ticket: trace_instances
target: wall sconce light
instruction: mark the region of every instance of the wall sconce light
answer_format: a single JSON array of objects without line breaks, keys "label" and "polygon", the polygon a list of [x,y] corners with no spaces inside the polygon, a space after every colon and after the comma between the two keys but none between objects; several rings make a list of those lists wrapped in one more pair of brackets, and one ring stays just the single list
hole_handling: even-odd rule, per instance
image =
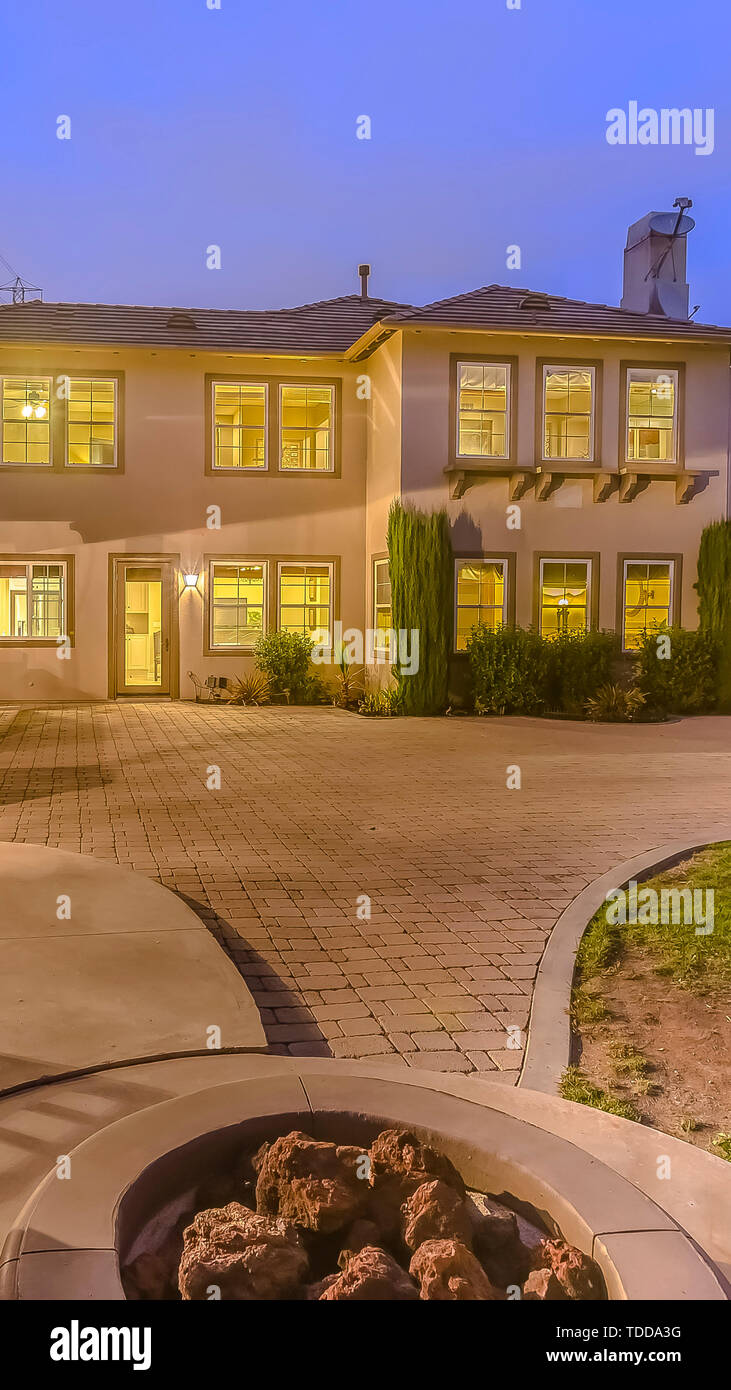
[{"label": "wall sconce light", "polygon": [[193,589],[197,588],[198,581],[199,577],[198,573],[191,572],[189,573],[184,573],[183,576],[184,585],[186,589]]}]

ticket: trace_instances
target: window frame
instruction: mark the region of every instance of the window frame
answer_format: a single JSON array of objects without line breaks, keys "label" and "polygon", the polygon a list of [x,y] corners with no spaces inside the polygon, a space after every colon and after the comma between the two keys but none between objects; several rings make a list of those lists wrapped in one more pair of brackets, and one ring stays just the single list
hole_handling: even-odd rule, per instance
[{"label": "window frame", "polygon": [[[209,403],[210,421],[207,427],[207,438],[208,444],[207,459],[210,463],[210,472],[217,476],[224,475],[236,476],[243,475],[260,475],[270,470],[271,400],[270,380],[265,377],[244,376],[240,375],[208,374],[207,398]],[[235,385],[237,384],[264,387],[265,420],[264,429],[264,452],[265,462],[263,466],[248,467],[224,466],[216,464],[216,449],[215,390],[217,385]]]},{"label": "window frame", "polygon": [[587,578],[587,631],[598,630],[600,586],[600,552],[579,551],[573,552],[564,550],[553,552],[539,551],[534,553],[534,624],[536,632],[543,638],[542,618],[543,568],[544,563],[556,563],[571,564],[577,562],[588,564],[589,568]]},{"label": "window frame", "polygon": [[[621,466],[629,472],[641,472],[650,469],[662,469],[670,475],[682,471],[685,465],[685,363],[677,361],[667,362],[628,359],[620,361],[620,391],[619,446]],[[632,459],[628,458],[629,424],[629,372],[633,369],[644,371],[655,371],[658,375],[676,373],[675,427],[675,456],[673,460]]]},{"label": "window frame", "polygon": [[336,561],[328,558],[299,557],[278,557],[276,563],[276,626],[273,630],[282,632],[281,621],[281,573],[283,567],[297,567],[305,570],[309,568],[328,568],[330,576],[330,587],[328,641],[331,647],[333,642],[334,624],[337,618],[336,591]]},{"label": "window frame", "polygon": [[[488,471],[502,472],[516,466],[517,454],[518,414],[519,359],[517,355],[487,354],[467,354],[463,353],[450,353],[449,402],[449,427],[448,448],[449,464],[453,468],[465,463],[478,464]],[[506,455],[468,455],[459,453],[459,365],[492,366],[504,366],[508,368],[508,398],[506,415],[507,451]]]},{"label": "window frame", "polygon": [[[125,415],[125,371],[116,369],[102,370],[50,366],[37,369],[22,363],[12,372],[0,371],[0,394],[4,379],[38,378],[50,380],[49,409],[50,435],[50,460],[48,464],[7,464],[2,462],[2,438],[0,438],[0,473],[53,473],[69,475],[87,475],[118,476],[124,473]],[[68,397],[56,394],[63,378],[70,381],[111,380],[115,382],[115,463],[113,467],[108,465],[78,465],[69,463],[67,452],[68,428]],[[0,437],[2,434],[2,423],[0,419]]]},{"label": "window frame", "polygon": [[[55,466],[55,445],[56,412],[55,379],[54,374],[47,368],[32,370],[19,370],[10,372],[0,371],[0,471],[4,472],[39,473],[45,471],[53,471]],[[30,380],[37,380],[48,384],[48,461],[44,463],[18,463],[4,462],[3,455],[5,444],[5,425],[9,422],[4,419],[4,388],[6,382],[26,382]]]},{"label": "window frame", "polygon": [[[579,472],[586,469],[592,472],[601,465],[603,364],[601,359],[558,357],[539,357],[536,362],[536,404],[535,408],[536,424],[535,440],[536,458],[544,472]],[[593,373],[592,402],[590,429],[591,451],[588,458],[550,458],[545,456],[545,381],[548,370],[560,371],[589,370]]]},{"label": "window frame", "polygon": [[683,557],[682,553],[653,553],[644,552],[621,552],[617,557],[617,583],[616,628],[621,640],[621,650],[623,655],[632,655],[637,649],[625,647],[625,598],[626,568],[628,564],[637,563],[651,564],[670,563],[671,567],[670,586],[670,626],[681,626],[682,586],[682,575]]},{"label": "window frame", "polygon": [[[342,463],[342,378],[320,376],[307,374],[299,378],[290,375],[210,372],[204,375],[204,471],[206,476],[226,477],[245,476],[261,478],[289,477],[298,478],[310,477],[327,478],[341,477]],[[214,384],[231,384],[246,383],[265,387],[267,392],[265,439],[266,467],[230,468],[215,466],[215,431]],[[281,468],[281,386],[328,388],[332,391],[332,418],[330,430],[332,454],[332,466],[329,470]]]},{"label": "window frame", "polygon": [[204,607],[204,654],[212,656],[224,656],[228,653],[249,654],[254,651],[255,641],[249,644],[221,645],[213,643],[213,613],[214,607],[213,572],[215,565],[244,567],[249,566],[261,566],[263,573],[263,595],[262,634],[270,632],[269,621],[271,593],[270,575],[271,563],[270,557],[258,556],[237,556],[216,554],[205,556]]},{"label": "window frame", "polygon": [[462,658],[467,658],[467,651],[457,647],[458,632],[457,628],[458,608],[458,574],[459,566],[464,564],[499,563],[503,565],[503,626],[514,626],[514,606],[515,600],[513,579],[514,571],[515,552],[498,554],[490,553],[466,553],[462,552],[454,556],[453,587],[453,608],[452,655]]},{"label": "window frame", "polygon": [[[374,653],[375,657],[388,661],[389,657],[388,647],[377,645],[377,637],[379,630],[377,622],[378,609],[386,606],[377,604],[377,566],[384,564],[389,568],[390,558],[387,552],[375,554],[371,558],[371,582],[372,586],[371,621],[374,637]],[[390,627],[393,631],[393,609],[391,600],[391,622]],[[389,571],[389,585],[390,583],[390,569]]]},{"label": "window frame", "polygon": [[[64,569],[64,581],[62,618],[65,636],[70,647],[75,647],[74,569],[74,554],[36,553],[16,553],[0,553],[0,565],[25,565],[27,570],[31,565],[39,564],[62,565]],[[0,648],[59,648],[60,637],[13,637],[0,635]]]}]

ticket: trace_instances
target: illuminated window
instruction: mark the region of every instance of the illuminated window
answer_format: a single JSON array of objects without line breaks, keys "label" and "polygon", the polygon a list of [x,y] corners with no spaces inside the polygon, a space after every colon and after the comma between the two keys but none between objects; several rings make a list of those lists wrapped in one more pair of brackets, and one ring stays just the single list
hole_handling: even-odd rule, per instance
[{"label": "illuminated window", "polygon": [[283,470],[332,471],[334,467],[333,447],[334,393],[333,386],[295,385],[280,385],[280,465]]},{"label": "illuminated window", "polygon": [[0,563],[0,639],[26,641],[37,639],[50,639],[65,636],[66,604],[66,562],[52,563],[18,562]]},{"label": "illuminated window", "polygon": [[627,461],[652,460],[674,462],[676,458],[678,372],[672,370],[629,368],[627,374]]},{"label": "illuminated window", "polygon": [[326,644],[330,638],[332,602],[332,565],[279,563],[279,627],[282,631],[299,633],[311,637],[316,644]]},{"label": "illuminated window", "polygon": [[70,378],[68,386],[67,417],[67,447],[66,462],[68,466],[111,468],[116,467],[116,380]]},{"label": "illuminated window", "polygon": [[670,560],[626,560],[624,564],[623,597],[623,650],[630,650],[638,648],[646,634],[655,632],[671,624],[674,578],[674,562]]},{"label": "illuminated window", "polygon": [[210,564],[209,580],[210,644],[212,648],[252,648],[266,626],[266,563],[243,564],[215,561]]},{"label": "illuminated window", "polygon": [[589,627],[591,568],[591,560],[576,560],[546,559],[540,561],[540,633],[547,638],[554,638],[560,635],[586,631]]},{"label": "illuminated window", "polygon": [[213,384],[214,453],[213,466],[220,469],[264,469],[267,465],[267,385],[247,382],[218,382]]},{"label": "illuminated window", "polygon": [[466,363],[457,363],[458,456],[466,457],[482,457],[507,458],[509,453],[509,407],[510,367],[506,364]]},{"label": "illuminated window", "polygon": [[389,635],[392,629],[392,605],[391,586],[388,559],[374,560],[373,596],[375,651],[379,656],[389,659],[390,640]]},{"label": "illuminated window", "polygon": [[506,622],[507,585],[506,580],[506,562],[502,560],[456,560],[456,599],[455,650],[460,651],[466,650],[469,636],[474,626],[483,625],[494,631]]},{"label": "illuminated window", "polygon": [[590,367],[576,369],[557,366],[546,366],[543,370],[543,396],[544,460],[593,460],[595,369]]},{"label": "illuminated window", "polygon": [[51,461],[50,422],[50,378],[24,378],[4,377],[2,381],[2,463],[9,465],[49,465]]}]

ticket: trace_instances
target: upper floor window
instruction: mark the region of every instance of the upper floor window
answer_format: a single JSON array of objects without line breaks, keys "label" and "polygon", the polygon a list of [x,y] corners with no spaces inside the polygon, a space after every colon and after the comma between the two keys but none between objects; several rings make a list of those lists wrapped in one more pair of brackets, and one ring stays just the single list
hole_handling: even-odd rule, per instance
[{"label": "upper floor window", "polygon": [[213,466],[218,469],[265,469],[267,465],[267,416],[268,390],[266,384],[240,381],[213,382],[214,455]]},{"label": "upper floor window", "polygon": [[627,371],[627,396],[626,459],[630,461],[651,460],[675,462],[677,457],[677,423],[678,371],[673,369],[629,367]]},{"label": "upper floor window", "polygon": [[67,573],[67,562],[32,562],[19,559],[0,563],[0,639],[23,642],[46,639],[52,640],[66,635]]},{"label": "upper floor window", "polygon": [[557,365],[543,367],[543,459],[548,460],[591,461],[594,457],[594,407],[596,383],[596,371],[593,366],[571,367]]},{"label": "upper floor window", "polygon": [[333,472],[334,464],[333,431],[334,417],[334,387],[308,384],[280,384],[280,467],[285,470]]},{"label": "upper floor window", "polygon": [[623,580],[623,650],[637,649],[646,635],[667,627],[671,624],[674,595],[674,560],[625,560]]},{"label": "upper floor window", "polygon": [[266,627],[267,566],[265,562],[253,563],[232,563],[225,561],[211,561],[209,569],[209,598],[210,648],[236,648],[251,649]]},{"label": "upper floor window", "polygon": [[389,562],[387,558],[373,560],[373,625],[375,636],[375,652],[381,656],[389,657],[390,639],[389,635],[392,629],[392,601]]},{"label": "upper floor window", "polygon": [[2,463],[8,465],[49,466],[51,462],[50,404],[51,394],[51,377],[15,377],[7,376],[2,378]]},{"label": "upper floor window", "polygon": [[592,563],[590,559],[540,559],[540,633],[547,638],[554,638],[565,634],[585,631],[589,628]]},{"label": "upper floor window", "polygon": [[484,457],[501,459],[508,458],[510,451],[509,427],[510,405],[510,364],[457,362],[457,454],[461,457]]},{"label": "upper floor window", "polygon": [[333,568],[331,564],[287,563],[281,562],[278,567],[279,607],[279,630],[299,633],[311,637],[316,644],[327,644],[330,638],[332,613]]},{"label": "upper floor window", "polygon": [[66,464],[72,467],[99,468],[114,468],[116,463],[116,379],[90,378],[69,378],[67,401],[67,433]]},{"label": "upper floor window", "polygon": [[494,631],[506,622],[507,587],[506,578],[507,561],[485,559],[465,560],[458,559],[455,563],[456,580],[455,585],[455,650],[466,651],[469,636],[474,626],[483,625]]}]

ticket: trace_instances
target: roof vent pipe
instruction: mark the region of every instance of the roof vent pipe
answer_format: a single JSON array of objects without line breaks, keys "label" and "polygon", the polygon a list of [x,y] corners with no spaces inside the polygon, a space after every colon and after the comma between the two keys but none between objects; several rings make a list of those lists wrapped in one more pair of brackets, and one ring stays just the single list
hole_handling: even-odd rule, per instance
[{"label": "roof vent pipe", "polygon": [[371,265],[366,263],[358,265],[358,272],[361,282],[361,298],[368,299],[368,283],[371,272]]}]

